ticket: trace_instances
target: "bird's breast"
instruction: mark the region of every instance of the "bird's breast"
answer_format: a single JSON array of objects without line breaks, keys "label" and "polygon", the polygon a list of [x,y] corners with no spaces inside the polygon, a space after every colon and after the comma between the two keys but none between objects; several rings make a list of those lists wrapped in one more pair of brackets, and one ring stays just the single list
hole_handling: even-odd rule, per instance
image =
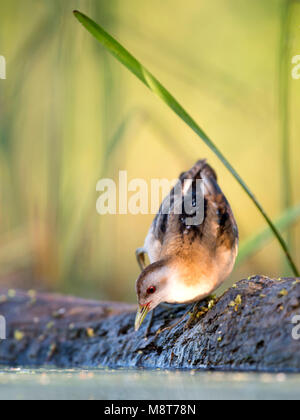
[{"label": "bird's breast", "polygon": [[201,252],[201,259],[197,255],[196,258],[184,259],[178,258],[174,260],[171,268],[168,289],[168,303],[188,303],[200,300],[210,295],[222,284],[232,271],[236,257],[236,249],[230,250],[225,248],[219,250],[218,255],[211,256],[207,253]]}]

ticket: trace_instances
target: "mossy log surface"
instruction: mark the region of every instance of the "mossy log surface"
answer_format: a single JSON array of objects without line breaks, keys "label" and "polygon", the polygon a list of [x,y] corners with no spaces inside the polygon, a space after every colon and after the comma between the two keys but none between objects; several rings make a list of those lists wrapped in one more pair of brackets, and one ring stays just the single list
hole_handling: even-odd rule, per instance
[{"label": "mossy log surface", "polygon": [[[182,305],[158,308],[149,336],[145,340],[145,330],[147,323],[136,333],[133,328],[136,306],[117,303],[88,301],[71,297],[3,290],[0,291],[0,314],[6,318],[7,326],[7,339],[0,342],[0,364],[14,366],[35,366],[50,365],[62,367],[123,367],[208,369],[284,372],[300,372],[300,340],[293,339],[292,331],[295,326],[292,322],[294,315],[300,315],[300,281],[293,279],[274,280],[257,276],[240,282],[223,294],[210,309],[199,311],[197,320],[186,328],[188,316],[170,331],[164,331],[157,335],[157,331],[173,323],[186,312],[187,307]],[[203,302],[204,309],[208,302]]]}]

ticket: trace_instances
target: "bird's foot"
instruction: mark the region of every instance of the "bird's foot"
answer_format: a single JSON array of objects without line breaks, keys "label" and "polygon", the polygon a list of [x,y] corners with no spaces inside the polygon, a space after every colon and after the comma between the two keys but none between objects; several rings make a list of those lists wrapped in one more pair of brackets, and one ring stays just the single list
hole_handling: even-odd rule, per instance
[{"label": "bird's foot", "polygon": [[186,316],[190,313],[190,308],[189,311],[185,312],[183,316],[177,321],[173,324],[169,326],[162,329],[159,329],[156,334],[157,335],[158,335],[163,332],[166,331],[171,331],[173,329],[183,321]]},{"label": "bird's foot", "polygon": [[191,309],[189,313],[189,318],[185,325],[184,326],[184,330],[190,329],[193,325],[195,325],[199,318],[206,313],[206,312],[202,306],[201,305],[202,302],[197,302]]},{"label": "bird's foot", "polygon": [[184,327],[184,329],[188,329],[194,325],[195,325],[197,321],[211,309],[215,304],[217,299],[215,295],[210,295],[204,300],[203,300],[196,302],[189,313],[190,316],[187,322]]},{"label": "bird's foot", "polygon": [[157,335],[165,331],[170,331],[180,324],[189,314],[189,318],[188,320],[184,326],[184,329],[188,329],[194,325],[198,320],[214,306],[217,300],[216,296],[214,295],[210,295],[205,299],[201,301],[196,302],[195,304],[191,306],[187,312],[185,312],[183,316],[177,321],[173,324],[169,326],[162,329],[159,329],[156,334]]}]

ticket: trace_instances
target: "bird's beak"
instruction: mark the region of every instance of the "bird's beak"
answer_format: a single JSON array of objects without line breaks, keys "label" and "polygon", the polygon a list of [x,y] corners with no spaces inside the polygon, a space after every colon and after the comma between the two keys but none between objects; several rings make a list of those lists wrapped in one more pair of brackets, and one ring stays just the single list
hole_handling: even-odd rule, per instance
[{"label": "bird's beak", "polygon": [[135,331],[139,331],[138,330],[143,322],[149,311],[149,305],[139,305],[139,309],[138,309],[135,321]]}]

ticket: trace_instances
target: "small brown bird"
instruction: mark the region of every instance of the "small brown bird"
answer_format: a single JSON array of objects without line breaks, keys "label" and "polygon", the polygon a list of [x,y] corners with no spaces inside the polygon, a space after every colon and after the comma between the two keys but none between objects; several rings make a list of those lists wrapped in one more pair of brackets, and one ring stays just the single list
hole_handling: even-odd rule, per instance
[{"label": "small brown bird", "polygon": [[[216,173],[204,160],[200,160],[189,171],[182,174],[177,184],[163,202],[153,222],[145,241],[144,247],[137,250],[136,254],[142,272],[137,280],[136,285],[139,307],[135,323],[135,329],[138,330],[149,311],[151,311],[161,303],[190,303],[200,301],[217,289],[232,272],[237,255],[238,247],[238,228],[230,206],[218,184]],[[192,187],[193,205],[195,205],[195,183],[201,179],[203,184],[204,213],[202,224],[192,225],[187,224],[188,217],[182,205],[182,212],[175,212],[174,190],[179,187],[182,192],[182,203],[186,193],[184,189],[185,180],[190,180]],[[149,255],[150,265],[145,266],[145,254]],[[166,203],[170,203],[168,213],[164,211]]]}]

